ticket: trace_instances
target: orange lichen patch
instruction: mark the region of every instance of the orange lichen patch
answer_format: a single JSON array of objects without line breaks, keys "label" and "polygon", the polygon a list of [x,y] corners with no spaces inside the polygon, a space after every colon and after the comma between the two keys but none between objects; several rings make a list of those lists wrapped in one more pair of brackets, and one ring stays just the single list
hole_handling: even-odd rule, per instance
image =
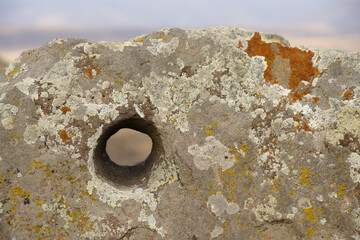
[{"label": "orange lichen patch", "polygon": [[242,48],[243,46],[241,42],[242,41],[239,41],[237,49],[238,48]]},{"label": "orange lichen patch", "polygon": [[89,57],[91,56],[87,55],[86,54],[86,58],[83,58],[74,64],[75,67],[81,68],[83,73],[87,75],[90,79],[93,79],[94,77],[94,71],[92,70],[95,70],[96,75],[99,75],[101,72],[101,70],[97,67],[95,62],[93,61],[96,60],[96,56]]},{"label": "orange lichen patch", "polygon": [[61,130],[59,134],[61,138],[64,143],[68,143],[66,142],[70,140],[70,138],[65,130]]},{"label": "orange lichen patch", "polygon": [[347,90],[344,94],[343,97],[344,95],[344,100],[350,100],[352,98],[351,94],[352,96],[352,91],[351,90]]},{"label": "orange lichen patch", "polygon": [[[283,46],[278,43],[267,43],[262,40],[260,35],[257,31],[252,38],[248,42],[248,48],[245,50],[250,57],[257,56],[264,56],[267,64],[267,68],[264,72],[264,77],[266,81],[275,84],[277,83],[292,90],[290,96],[293,102],[300,100],[307,94],[310,93],[310,89],[297,89],[302,80],[311,83],[314,78],[320,74],[317,68],[313,67],[312,60],[314,53],[311,51],[305,51],[298,48]],[[273,76],[275,72],[277,76]],[[283,82],[285,78],[287,82]],[[291,75],[288,77],[288,72]]]},{"label": "orange lichen patch", "polygon": [[65,106],[59,110],[63,111],[62,112],[62,114],[66,114],[66,113],[71,111],[72,110],[68,107]]},{"label": "orange lichen patch", "polygon": [[317,103],[320,99],[320,97],[313,97],[313,103]]},{"label": "orange lichen patch", "polygon": [[101,70],[100,70],[95,66],[93,69],[90,65],[89,67],[87,67],[83,69],[83,73],[84,73],[91,79],[93,79],[93,75],[92,70],[95,69],[97,75],[100,74]]},{"label": "orange lichen patch", "polygon": [[306,131],[312,131],[312,130],[309,126],[305,120],[301,119],[301,116],[297,114],[294,118],[294,121],[298,122],[298,126],[296,127],[299,132],[302,128],[303,129]]}]

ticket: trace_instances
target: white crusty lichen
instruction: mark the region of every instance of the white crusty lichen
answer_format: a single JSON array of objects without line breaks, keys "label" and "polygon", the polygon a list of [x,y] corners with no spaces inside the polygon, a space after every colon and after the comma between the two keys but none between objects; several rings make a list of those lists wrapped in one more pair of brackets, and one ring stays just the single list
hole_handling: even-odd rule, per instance
[{"label": "white crusty lichen", "polygon": [[342,107],[337,106],[333,106],[333,110],[336,114],[334,123],[337,125],[330,130],[329,130],[326,136],[326,138],[330,143],[335,145],[339,144],[339,140],[343,139],[346,133],[350,133],[356,136],[360,136],[360,109],[358,105],[354,102],[350,102]]},{"label": "white crusty lichen", "polygon": [[16,105],[0,103],[0,107],[1,121],[2,124],[5,129],[11,129],[13,128],[13,124],[15,120],[15,116],[17,115],[18,111],[18,107],[14,106]]},{"label": "white crusty lichen", "polygon": [[29,87],[34,84],[35,80],[35,79],[28,77],[22,80],[23,81],[17,82],[14,86],[16,87],[22,92],[26,95],[29,95]]},{"label": "white crusty lichen", "polygon": [[28,144],[34,144],[39,137],[40,133],[39,127],[38,124],[33,124],[35,125],[28,125],[24,133],[24,141]]},{"label": "white crusty lichen", "polygon": [[293,219],[298,212],[298,209],[295,207],[291,207],[291,212],[286,215],[287,218],[289,219]]},{"label": "white crusty lichen", "polygon": [[154,214],[146,215],[146,211],[143,209],[141,209],[140,214],[139,218],[138,216],[138,221],[143,222],[147,224],[149,228],[154,230],[160,235],[163,237],[165,236],[166,232],[163,228],[164,227],[156,227],[156,220],[153,215]]},{"label": "white crusty lichen", "polygon": [[335,62],[340,62],[343,67],[345,68],[352,69],[355,71],[360,72],[360,54],[357,52],[350,52],[342,50],[334,49],[315,49],[308,47],[303,47],[303,49],[308,50],[312,50],[310,51],[314,52],[314,56],[312,60],[314,67],[318,68],[319,71],[322,72],[328,68],[329,68],[329,65]]},{"label": "white crusty lichen", "polygon": [[255,200],[251,197],[246,200],[244,206],[244,210],[250,209],[255,215],[256,219],[261,222],[265,221],[269,221],[271,217],[274,217],[275,219],[279,219],[283,216],[280,212],[276,212],[275,207],[276,209],[277,203],[277,202],[276,198],[271,195],[269,195],[264,199],[265,203],[261,203],[255,204]]},{"label": "white crusty lichen", "polygon": [[165,42],[161,39],[150,39],[151,45],[146,48],[155,56],[162,55],[165,57],[167,57],[174,52],[177,48],[179,44],[179,39],[177,38],[172,38],[169,42]]},{"label": "white crusty lichen", "polygon": [[217,192],[216,195],[213,195],[208,198],[208,204],[211,208],[211,210],[215,215],[219,217],[220,216],[225,212],[228,214],[234,214],[238,212],[240,208],[239,207],[236,203],[232,202],[229,203],[223,195],[219,192]]},{"label": "white crusty lichen", "polygon": [[351,153],[347,160],[347,161],[350,165],[350,176],[352,180],[356,183],[360,183],[360,173],[359,175],[360,169],[360,155],[354,152],[352,153]]},{"label": "white crusty lichen", "polygon": [[223,228],[219,226],[216,226],[211,232],[211,237],[214,238],[218,237],[219,236],[223,233]]},{"label": "white crusty lichen", "polygon": [[206,170],[213,166],[217,165],[223,169],[223,171],[230,168],[234,165],[235,161],[235,156],[230,153],[229,149],[225,146],[213,136],[210,136],[205,139],[206,143],[202,146],[195,144],[188,147],[188,152],[194,156],[194,163],[196,167],[200,170]]}]

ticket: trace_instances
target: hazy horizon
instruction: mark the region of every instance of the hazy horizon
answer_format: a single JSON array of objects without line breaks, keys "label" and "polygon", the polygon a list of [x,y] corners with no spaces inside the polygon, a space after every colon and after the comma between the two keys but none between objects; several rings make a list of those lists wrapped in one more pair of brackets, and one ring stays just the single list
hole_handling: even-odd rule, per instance
[{"label": "hazy horizon", "polygon": [[68,0],[58,1],[35,0],[31,1],[21,0],[6,1],[0,0],[0,57],[7,62],[14,60],[22,51],[37,48],[57,37],[70,38],[83,38],[95,41],[103,40],[120,42],[144,34],[168,27],[175,27],[189,29],[205,28],[215,26],[234,26],[251,30],[278,34],[289,40],[292,46],[306,45],[316,48],[336,48],[351,51],[360,51],[360,16],[357,12],[360,8],[360,1],[354,0],[305,0],[301,1],[281,0],[255,0],[251,1],[239,0],[227,0],[223,1],[209,0],[189,0],[175,1],[155,0],[151,1],[139,0],[135,2],[110,0],[99,2],[94,0],[82,1],[72,1]]}]

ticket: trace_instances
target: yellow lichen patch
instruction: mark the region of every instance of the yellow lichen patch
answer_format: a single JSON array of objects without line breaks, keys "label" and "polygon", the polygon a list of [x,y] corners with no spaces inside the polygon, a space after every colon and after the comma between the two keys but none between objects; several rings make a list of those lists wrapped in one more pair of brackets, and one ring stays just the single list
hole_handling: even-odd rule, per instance
[{"label": "yellow lichen patch", "polygon": [[308,230],[307,228],[306,234],[308,237],[312,237],[313,235],[313,231],[315,231],[311,228],[309,228]]},{"label": "yellow lichen patch", "polygon": [[69,107],[65,106],[59,110],[63,111],[62,112],[62,114],[66,114],[66,113],[71,111],[71,109]]},{"label": "yellow lichen patch", "polygon": [[245,152],[251,151],[250,150],[250,148],[243,144],[241,144],[241,150]]},{"label": "yellow lichen patch", "polygon": [[17,196],[22,196],[24,193],[22,189],[23,188],[17,187],[14,188],[10,191],[12,192],[11,195],[12,197]]},{"label": "yellow lichen patch", "polygon": [[35,160],[34,162],[33,160],[33,165],[35,169],[42,169],[46,166],[41,162],[39,164],[39,162]]},{"label": "yellow lichen patch", "polygon": [[215,129],[218,125],[218,121],[213,121],[212,124]]},{"label": "yellow lichen patch", "polygon": [[67,216],[71,217],[70,223],[74,223],[78,226],[77,227],[82,229],[82,228],[86,227],[87,224],[89,220],[89,218],[85,216],[85,214],[80,210],[76,210],[78,211],[68,212]]},{"label": "yellow lichen patch", "polygon": [[10,78],[11,77],[17,72],[21,69],[17,68],[15,69],[11,72],[9,74]]},{"label": "yellow lichen patch", "polygon": [[143,38],[139,38],[132,40],[135,42],[141,43],[144,42],[145,39]]},{"label": "yellow lichen patch", "polygon": [[42,203],[38,200],[37,199],[35,203],[36,205],[41,207],[42,205]]},{"label": "yellow lichen patch", "polygon": [[305,220],[304,218],[305,222],[307,220],[311,222],[312,223],[314,223],[319,222],[314,210],[314,207],[312,207],[307,209],[303,208],[302,209],[304,212],[306,216]]},{"label": "yellow lichen patch", "polygon": [[206,130],[206,135],[213,135],[213,132],[211,130],[207,129]]},{"label": "yellow lichen patch", "polygon": [[272,182],[272,184],[269,189],[269,191],[274,191],[272,192],[278,193],[280,190],[280,188],[278,184],[276,184],[274,180],[270,181]]},{"label": "yellow lichen patch", "polygon": [[339,186],[338,193],[337,191],[338,196],[342,197],[343,195],[344,197],[344,190],[346,190],[346,185],[344,184],[340,184]]},{"label": "yellow lichen patch", "polygon": [[309,171],[303,167],[300,168],[302,169],[300,173],[301,173],[301,178],[300,185],[304,185],[309,186],[307,185],[311,184],[310,177],[311,176],[315,175],[313,173],[309,173]]},{"label": "yellow lichen patch", "polygon": [[65,130],[63,130],[59,132],[59,134],[61,138],[64,143],[67,143],[68,140],[69,142],[70,138]]},{"label": "yellow lichen patch", "polygon": [[23,141],[23,137],[22,139],[19,135],[13,134],[15,135],[11,135],[8,139],[9,140],[13,139],[17,139],[21,141]]},{"label": "yellow lichen patch", "polygon": [[164,41],[169,37],[165,35],[160,36],[162,37],[153,37],[153,39],[160,40],[160,39]]},{"label": "yellow lichen patch", "polygon": [[[312,51],[305,51],[295,47],[295,48],[284,46],[278,43],[267,43],[261,39],[260,33],[256,32],[253,37],[249,40],[247,49],[245,50],[250,57],[257,56],[264,56],[267,64],[267,68],[264,72],[264,77],[266,81],[275,84],[279,84],[287,88],[291,89],[291,93],[289,95],[293,102],[300,100],[307,94],[310,93],[310,89],[298,89],[299,84],[303,81],[311,82],[319,73],[318,69],[313,66],[312,61],[314,54]],[[290,73],[290,77],[282,76],[283,77],[273,76],[277,72]],[[286,78],[287,82],[284,82]]]}]

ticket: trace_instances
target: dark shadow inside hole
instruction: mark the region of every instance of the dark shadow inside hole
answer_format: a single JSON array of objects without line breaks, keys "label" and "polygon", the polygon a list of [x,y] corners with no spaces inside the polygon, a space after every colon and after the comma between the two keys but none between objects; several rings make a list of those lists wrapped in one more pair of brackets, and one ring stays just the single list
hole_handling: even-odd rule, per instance
[{"label": "dark shadow inside hole", "polygon": [[[94,153],[94,159],[95,171],[98,176],[116,185],[130,186],[135,185],[146,185],[150,175],[152,166],[158,162],[160,157],[162,147],[160,137],[153,123],[140,118],[132,118],[123,120],[106,127],[99,139]],[[133,166],[121,166],[112,161],[106,152],[106,144],[108,139],[122,128],[128,128],[147,134],[151,139],[153,143],[151,152],[145,161]]]}]

